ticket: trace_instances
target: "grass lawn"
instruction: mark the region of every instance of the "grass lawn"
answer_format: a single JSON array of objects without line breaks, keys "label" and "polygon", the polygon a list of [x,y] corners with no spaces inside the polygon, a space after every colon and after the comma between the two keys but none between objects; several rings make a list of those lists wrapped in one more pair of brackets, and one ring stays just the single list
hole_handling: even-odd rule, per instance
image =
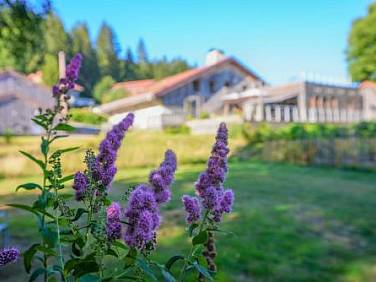
[{"label": "grass lawn", "polygon": [[[226,217],[222,229],[234,232],[234,236],[219,233],[217,239],[218,257],[217,261],[220,271],[217,276],[217,281],[376,281],[376,175],[372,173],[324,168],[302,167],[280,164],[271,164],[248,161],[230,162],[230,173],[226,186],[233,188],[236,194],[235,208],[233,213]],[[177,180],[173,187],[173,199],[163,211],[164,220],[159,235],[159,259],[163,261],[178,248],[178,252],[186,252],[188,244],[184,232],[184,214],[181,207],[180,198],[183,193],[193,193],[193,183],[204,166],[203,164],[185,164],[178,167]],[[10,210],[11,215],[10,220],[13,243],[23,246],[30,245],[35,234],[31,228],[35,223],[32,218],[19,211]],[[120,169],[111,192],[112,197],[120,199],[126,187],[146,180],[149,169],[143,168]],[[30,202],[33,197],[31,193],[25,192],[14,194],[14,186],[31,178],[0,179],[0,205],[11,202]],[[21,273],[21,263],[0,270],[0,281],[24,281],[24,276],[18,275],[18,279],[7,277],[11,273]]]}]

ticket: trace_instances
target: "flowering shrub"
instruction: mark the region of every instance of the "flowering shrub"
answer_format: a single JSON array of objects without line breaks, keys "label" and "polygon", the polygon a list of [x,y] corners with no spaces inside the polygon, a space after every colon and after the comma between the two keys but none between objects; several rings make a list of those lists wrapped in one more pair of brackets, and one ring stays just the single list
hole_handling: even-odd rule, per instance
[{"label": "flowering shrub", "polygon": [[[217,271],[215,263],[216,254],[214,233],[218,230],[223,214],[231,212],[234,196],[232,190],[222,187],[227,173],[228,135],[226,126],[223,122],[219,127],[214,145],[205,171],[200,175],[196,184],[196,196],[183,196],[182,201],[186,212],[187,230],[192,243],[191,251],[186,255],[176,255],[163,264],[157,262],[151,259],[151,254],[156,251],[157,241],[157,231],[161,224],[161,206],[167,204],[172,197],[171,188],[177,167],[175,152],[167,150],[159,167],[151,171],[147,183],[142,183],[125,192],[124,198],[113,202],[108,198],[117,169],[116,164],[117,153],[126,134],[133,122],[135,116],[131,113],[111,129],[101,143],[97,154],[91,149],[87,150],[84,159],[85,169],[72,175],[64,175],[61,166],[61,156],[78,148],[62,148],[51,153],[51,144],[57,140],[68,136],[60,132],[69,132],[75,129],[67,123],[69,117],[66,113],[65,103],[69,98],[67,94],[77,80],[82,57],[77,54],[67,67],[66,76],[53,87],[52,92],[56,102],[55,108],[41,112],[31,119],[46,131],[41,138],[41,159],[21,150],[21,153],[38,165],[42,172],[43,178],[41,183],[27,183],[20,185],[16,189],[39,190],[39,195],[32,205],[10,204],[10,206],[22,209],[32,213],[37,217],[40,242],[35,243],[22,253],[25,270],[30,274],[30,282],[41,278],[45,281],[138,281],[163,279],[167,281],[185,281],[194,277],[200,281],[211,280]],[[0,267],[16,261],[20,255],[18,248],[8,248],[0,251]],[[59,193],[71,179],[74,201],[70,201],[69,196]],[[105,263],[112,259],[113,263]]]}]

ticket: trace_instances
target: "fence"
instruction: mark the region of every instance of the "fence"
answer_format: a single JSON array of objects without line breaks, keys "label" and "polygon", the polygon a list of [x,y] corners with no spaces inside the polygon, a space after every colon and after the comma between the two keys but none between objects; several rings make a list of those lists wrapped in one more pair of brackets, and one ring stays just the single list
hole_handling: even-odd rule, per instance
[{"label": "fence", "polygon": [[376,168],[376,139],[352,138],[323,139],[309,140],[287,141],[273,141],[265,142],[261,150],[261,158],[270,161],[281,161],[299,164],[305,164],[326,165],[342,167],[372,168]]},{"label": "fence", "polygon": [[327,123],[325,122],[338,123],[347,123],[358,122],[363,120],[362,111],[360,110],[341,109],[321,108],[308,108],[306,114],[302,115],[297,106],[285,105],[267,105],[263,106],[259,105],[254,106],[249,110],[245,114],[245,119],[251,121],[261,121],[281,123],[294,122]]}]

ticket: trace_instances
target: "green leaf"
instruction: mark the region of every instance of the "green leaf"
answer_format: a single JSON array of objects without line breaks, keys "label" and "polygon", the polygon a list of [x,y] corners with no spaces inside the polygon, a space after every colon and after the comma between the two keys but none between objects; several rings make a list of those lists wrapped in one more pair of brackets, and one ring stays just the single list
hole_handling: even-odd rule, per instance
[{"label": "green leaf", "polygon": [[68,135],[57,135],[50,140],[50,144],[56,140],[59,139],[64,138],[70,136]]},{"label": "green leaf", "polygon": [[223,230],[216,228],[208,228],[207,231],[217,232],[226,234],[234,236],[236,235],[234,232]]},{"label": "green leaf", "polygon": [[35,270],[32,274],[29,279],[29,282],[35,281],[39,276],[47,272],[46,271],[44,268],[39,268]]},{"label": "green leaf", "polygon": [[199,234],[194,237],[193,236],[192,243],[193,245],[204,244],[206,243],[208,239],[208,235],[207,231],[201,231]]},{"label": "green leaf", "polygon": [[16,191],[17,191],[22,188],[28,190],[32,190],[37,188],[38,189],[42,190],[42,188],[39,184],[33,183],[24,183],[26,184],[22,184],[18,186],[17,185]]},{"label": "green leaf", "polygon": [[64,273],[66,274],[70,273],[80,261],[80,259],[76,258],[75,258],[68,260],[65,264],[64,269]]},{"label": "green leaf", "polygon": [[33,122],[40,126],[44,129],[47,130],[48,128],[47,124],[46,124],[42,121],[36,117],[35,117],[31,119]]},{"label": "green leaf", "polygon": [[45,228],[41,230],[41,233],[44,240],[48,245],[51,248],[56,246],[58,235],[56,231],[52,230],[49,228]]},{"label": "green leaf", "polygon": [[77,256],[80,256],[81,254],[81,250],[77,242],[73,242],[72,247],[72,253]]},{"label": "green leaf", "polygon": [[8,206],[25,210],[35,214],[38,216],[40,216],[40,213],[45,215],[53,219],[55,218],[50,214],[47,212],[41,210],[37,208],[31,207],[26,205],[18,204],[7,204],[7,206]]},{"label": "green leaf", "polygon": [[40,160],[35,158],[35,157],[28,153],[23,151],[20,151],[21,155],[22,154],[40,166],[40,167],[43,171],[45,170],[45,166],[43,162],[43,161]]},{"label": "green leaf", "polygon": [[166,282],[173,282],[177,281],[175,279],[170,272],[163,267],[164,266],[158,265],[164,278]]},{"label": "green leaf", "polygon": [[195,263],[194,266],[198,272],[202,274],[205,277],[210,280],[213,280],[211,275],[208,270],[204,267],[200,265],[197,263]]},{"label": "green leaf", "polygon": [[51,256],[55,256],[56,254],[56,253],[53,249],[45,247],[46,246],[38,245],[37,248],[37,250],[45,254],[49,257]]},{"label": "green leaf", "polygon": [[54,152],[53,154],[58,153],[62,154],[65,153],[76,150],[80,148],[81,147],[77,146],[75,147],[71,147],[63,149],[60,149]]},{"label": "green leaf", "polygon": [[58,131],[63,131],[72,132],[76,130],[76,128],[70,125],[63,123],[61,123],[59,124],[52,129]]},{"label": "green leaf", "polygon": [[120,241],[116,240],[117,241],[113,241],[112,244],[112,245],[125,250],[128,250],[128,248],[125,244]]},{"label": "green leaf", "polygon": [[46,208],[52,206],[54,196],[51,192],[44,190],[41,195],[39,195],[37,200],[34,202],[33,207],[43,211],[45,211]]},{"label": "green leaf", "polygon": [[115,257],[119,257],[117,253],[115,253],[117,252],[112,249],[108,249],[107,254],[108,255],[114,256]]},{"label": "green leaf", "polygon": [[172,257],[166,262],[165,267],[169,270],[170,270],[173,264],[179,260],[183,260],[186,259],[182,256],[180,255],[176,255]]},{"label": "green leaf", "polygon": [[193,232],[199,225],[196,223],[194,223],[190,225],[189,228],[188,232],[190,237],[192,237],[193,233]]},{"label": "green leaf", "polygon": [[129,250],[128,254],[124,257],[125,265],[128,266],[134,265],[137,255],[137,250],[133,248]]},{"label": "green leaf", "polygon": [[145,273],[154,281],[157,281],[157,279],[153,272],[153,271],[147,262],[143,260],[139,259],[137,261],[137,266]]},{"label": "green leaf", "polygon": [[137,249],[133,248],[131,248],[128,253],[127,256],[129,257],[136,258],[137,256]]},{"label": "green leaf", "polygon": [[74,269],[73,275],[76,277],[80,277],[86,274],[90,273],[94,273],[99,271],[99,267],[97,263],[93,260],[88,260],[90,261],[82,261],[77,264],[76,265]]},{"label": "green leaf", "polygon": [[74,179],[75,174],[71,174],[71,175],[66,176],[62,178],[59,180],[60,184],[67,182]]},{"label": "green leaf", "polygon": [[23,253],[23,260],[25,269],[27,273],[30,273],[33,258],[37,251],[38,246],[40,246],[40,244],[34,244],[27,250]]},{"label": "green leaf", "polygon": [[92,274],[86,274],[82,276],[78,279],[78,282],[100,282],[101,280],[100,278]]},{"label": "green leaf", "polygon": [[78,208],[75,216],[72,220],[72,222],[77,221],[84,213],[88,213],[87,212],[86,210],[82,208]]},{"label": "green leaf", "polygon": [[42,136],[41,149],[42,154],[46,156],[48,154],[49,146],[49,142],[45,139]]}]

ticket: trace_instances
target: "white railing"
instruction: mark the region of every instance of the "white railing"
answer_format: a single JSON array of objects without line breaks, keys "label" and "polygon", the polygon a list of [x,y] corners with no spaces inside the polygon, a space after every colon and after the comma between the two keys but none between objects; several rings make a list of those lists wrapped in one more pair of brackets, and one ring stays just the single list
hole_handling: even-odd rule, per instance
[{"label": "white railing", "polygon": [[266,105],[262,108],[260,105],[256,105],[248,110],[245,114],[245,119],[249,121],[256,121],[260,122],[264,121],[269,122],[283,123],[292,122],[300,122],[323,123],[327,122],[336,123],[343,123],[358,122],[363,119],[361,110],[336,109],[326,108],[309,108],[307,112],[307,116],[300,113],[298,107],[293,105]]}]

